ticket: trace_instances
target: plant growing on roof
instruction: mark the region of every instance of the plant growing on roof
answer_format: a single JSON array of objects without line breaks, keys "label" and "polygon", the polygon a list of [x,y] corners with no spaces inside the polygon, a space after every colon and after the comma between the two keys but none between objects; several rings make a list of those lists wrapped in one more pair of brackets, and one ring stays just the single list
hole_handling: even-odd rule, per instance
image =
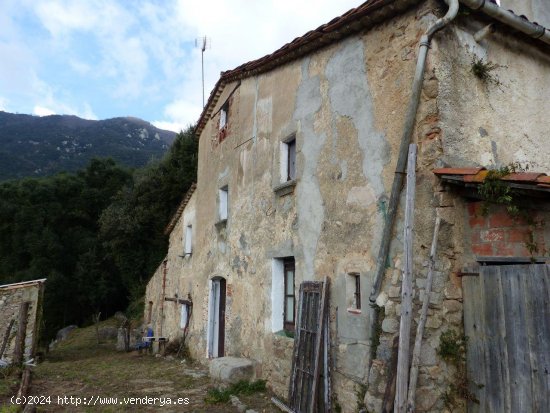
[{"label": "plant growing on roof", "polygon": [[489,170],[483,182],[478,188],[479,195],[483,198],[482,213],[484,216],[488,216],[490,204],[494,204],[504,206],[509,216],[516,221],[523,221],[528,225],[529,229],[527,234],[527,238],[524,243],[532,258],[535,253],[540,253],[538,244],[535,239],[535,228],[544,226],[544,220],[537,221],[529,209],[525,208],[520,201],[520,197],[515,194],[510,186],[503,182],[502,178],[510,174],[529,170],[529,163],[524,167],[518,162],[514,162],[497,169]]}]

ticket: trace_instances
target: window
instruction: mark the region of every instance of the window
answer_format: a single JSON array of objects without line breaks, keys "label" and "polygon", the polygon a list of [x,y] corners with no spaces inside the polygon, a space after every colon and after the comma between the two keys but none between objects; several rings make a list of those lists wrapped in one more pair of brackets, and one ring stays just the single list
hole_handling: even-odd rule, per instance
[{"label": "window", "polygon": [[348,308],[352,310],[361,310],[361,290],[360,273],[354,273],[348,273],[347,285],[348,299]]},{"label": "window", "polygon": [[230,102],[226,102],[222,107],[220,110],[219,126],[219,130],[220,130],[224,129],[227,124],[228,119],[229,103]]},{"label": "window", "polygon": [[296,179],[296,140],[295,136],[293,136],[286,141],[281,143],[281,178],[282,182],[292,181]]},{"label": "window", "polygon": [[279,332],[283,330],[293,332],[295,323],[296,302],[295,293],[295,261],[294,257],[284,257],[282,258],[274,258],[272,262],[272,283],[271,287],[272,321],[272,332]]},{"label": "window", "polygon": [[284,322],[284,330],[289,331],[294,331],[295,321],[295,262],[293,257],[284,259],[284,314],[283,318]]},{"label": "window", "polygon": [[153,303],[152,301],[149,301],[148,304],[147,322],[147,324],[150,324],[152,319],[152,315]]},{"label": "window", "polygon": [[184,255],[190,255],[192,252],[192,225],[188,225],[186,228],[185,233]]},{"label": "window", "polygon": [[228,187],[226,186],[219,189],[219,221],[223,221],[228,219]]}]

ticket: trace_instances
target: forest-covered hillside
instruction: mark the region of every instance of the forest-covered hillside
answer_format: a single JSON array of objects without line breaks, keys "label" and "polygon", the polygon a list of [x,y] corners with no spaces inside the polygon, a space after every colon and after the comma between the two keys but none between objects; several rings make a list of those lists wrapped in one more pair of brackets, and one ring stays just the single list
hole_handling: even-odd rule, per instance
[{"label": "forest-covered hillside", "polygon": [[46,178],[28,178],[0,183],[0,284],[43,278],[47,278],[45,293],[43,337],[50,340],[58,329],[69,324],[82,324],[90,321],[93,314],[101,313],[103,318],[140,301],[146,282],[166,254],[167,240],[163,231],[181,199],[196,177],[197,155],[197,143],[191,127],[177,136],[169,150],[161,160],[150,163],[144,168],[131,170],[111,159],[92,159],[85,168],[74,173],[60,173]]}]

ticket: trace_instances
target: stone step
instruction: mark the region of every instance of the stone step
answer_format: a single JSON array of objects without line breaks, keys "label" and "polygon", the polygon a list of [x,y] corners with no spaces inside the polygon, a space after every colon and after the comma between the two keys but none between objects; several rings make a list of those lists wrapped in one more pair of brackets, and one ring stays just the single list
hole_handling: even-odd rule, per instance
[{"label": "stone step", "polygon": [[212,379],[226,383],[235,383],[241,380],[253,380],[255,377],[255,367],[257,363],[253,360],[249,359],[232,357],[221,357],[212,359],[210,362],[209,372]]}]

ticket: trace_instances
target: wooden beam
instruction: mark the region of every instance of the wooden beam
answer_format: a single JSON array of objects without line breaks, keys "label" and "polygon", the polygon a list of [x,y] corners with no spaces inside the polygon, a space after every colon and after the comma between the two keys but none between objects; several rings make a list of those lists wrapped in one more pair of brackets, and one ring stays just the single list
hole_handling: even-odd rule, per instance
[{"label": "wooden beam", "polygon": [[413,413],[415,410],[415,394],[417,382],[421,348],[424,330],[427,318],[428,308],[430,299],[435,263],[438,237],[441,220],[440,217],[437,217],[435,223],[434,231],[429,260],[429,265],[424,297],[419,322],[417,328],[410,373],[407,408],[407,413]]},{"label": "wooden beam", "polygon": [[416,166],[416,144],[410,144],[409,148],[407,168],[406,195],[404,239],[404,267],[402,283],[401,300],[401,310],[399,340],[395,403],[394,408],[394,413],[406,413],[406,407],[408,388],[410,343],[410,333],[412,318],[412,276],[414,263],[413,262],[413,235],[414,213]]},{"label": "wooden beam", "polygon": [[19,365],[22,363],[25,350],[25,343],[29,302],[21,302],[20,306],[18,318],[18,324],[17,333],[14,352],[13,359],[13,364]]},{"label": "wooden beam", "polygon": [[15,321],[14,319],[11,319],[6,329],[1,348],[0,349],[0,359],[1,359],[7,346],[9,339],[10,333],[11,335],[11,330]]},{"label": "wooden beam", "polygon": [[396,383],[396,375],[398,354],[398,350],[399,336],[395,336],[393,341],[391,357],[390,366],[388,372],[385,391],[382,406],[382,413],[389,413],[393,412],[394,403],[395,399]]},{"label": "wooden beam", "polygon": [[309,406],[309,412],[313,413],[317,412],[317,397],[318,393],[322,350],[321,346],[323,339],[323,328],[325,320],[325,315],[327,304],[327,293],[329,284],[329,280],[325,275],[321,294],[320,311],[318,317],[318,330],[316,335],[314,368],[312,391]]},{"label": "wooden beam", "polygon": [[272,397],[271,400],[273,404],[278,407],[281,411],[289,413],[297,413],[295,412],[287,406],[281,401],[274,397]]}]

